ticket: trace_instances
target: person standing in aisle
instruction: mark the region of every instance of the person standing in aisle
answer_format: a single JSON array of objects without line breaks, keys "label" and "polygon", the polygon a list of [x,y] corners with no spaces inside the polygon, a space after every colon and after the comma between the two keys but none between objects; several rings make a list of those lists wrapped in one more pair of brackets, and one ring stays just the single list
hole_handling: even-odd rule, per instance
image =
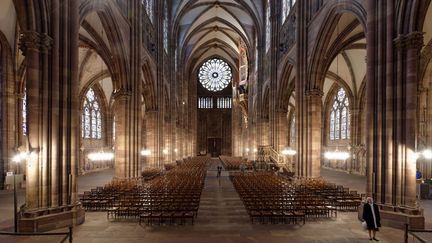
[{"label": "person standing in aisle", "polygon": [[366,221],[367,227],[369,234],[369,240],[373,241],[371,240],[380,241],[374,236],[376,236],[376,232],[379,231],[379,227],[381,227],[380,220],[380,215],[378,205],[374,204],[373,199],[370,197],[367,198],[367,203],[364,204],[363,209],[363,220]]}]

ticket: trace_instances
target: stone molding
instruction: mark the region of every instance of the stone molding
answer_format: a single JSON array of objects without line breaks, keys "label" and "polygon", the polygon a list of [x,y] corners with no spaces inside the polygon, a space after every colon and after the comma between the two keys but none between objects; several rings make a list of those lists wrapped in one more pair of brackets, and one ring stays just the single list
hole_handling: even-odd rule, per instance
[{"label": "stone molding", "polygon": [[322,98],[324,94],[324,92],[318,89],[309,89],[311,90],[306,90],[305,92],[305,96],[308,97],[317,97]]},{"label": "stone molding", "polygon": [[420,50],[423,46],[423,33],[421,32],[412,32],[405,35],[400,35],[396,38],[393,41],[396,49],[400,50],[405,49],[418,49]]},{"label": "stone molding", "polygon": [[129,91],[123,89],[119,89],[121,90],[118,90],[113,93],[113,97],[115,101],[125,99],[125,100],[130,99],[128,98],[132,96],[132,93]]},{"label": "stone molding", "polygon": [[51,50],[53,42],[53,40],[48,34],[44,33],[40,33],[33,31],[24,31],[20,33],[19,44],[19,48],[23,51],[24,55],[26,54],[27,50],[31,49],[32,50],[38,51],[42,53],[47,53]]}]

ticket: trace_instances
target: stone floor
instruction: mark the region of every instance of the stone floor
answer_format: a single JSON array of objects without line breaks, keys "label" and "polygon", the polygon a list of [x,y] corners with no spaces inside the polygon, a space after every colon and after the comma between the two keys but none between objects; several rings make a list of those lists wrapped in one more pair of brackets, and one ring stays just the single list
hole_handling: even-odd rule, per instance
[{"label": "stone floor", "polygon": [[[157,243],[170,242],[188,243],[201,242],[209,243],[214,242],[220,243],[229,242],[359,242],[369,242],[367,232],[363,231],[355,213],[338,213],[338,218],[311,221],[307,221],[305,225],[269,225],[251,224],[246,211],[228,176],[228,172],[223,171],[221,179],[216,177],[216,167],[219,160],[213,160],[208,170],[197,219],[195,225],[177,226],[159,226],[151,227],[140,225],[136,222],[107,222],[106,213],[94,212],[86,212],[86,223],[74,228],[74,242],[92,243],[101,242],[153,242]],[[365,177],[357,176],[341,172],[323,169],[322,174],[325,178],[338,184],[342,184],[360,192],[364,192]],[[12,230],[13,220],[12,216],[13,194],[8,191],[0,191],[0,230]],[[102,186],[113,177],[113,169],[85,175],[79,178],[78,183],[79,192],[98,186]],[[377,236],[381,242],[403,242],[403,231],[383,226]],[[59,242],[59,237],[29,238],[25,237],[15,238],[0,236],[0,242]],[[24,191],[20,190],[19,195],[20,202],[24,202]],[[432,205],[426,201],[427,209],[432,211]]]}]

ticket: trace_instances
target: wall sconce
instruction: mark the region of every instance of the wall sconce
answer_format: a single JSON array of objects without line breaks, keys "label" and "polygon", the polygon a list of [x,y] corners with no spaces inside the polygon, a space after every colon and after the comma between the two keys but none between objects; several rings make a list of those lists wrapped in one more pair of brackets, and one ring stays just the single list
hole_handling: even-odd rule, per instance
[{"label": "wall sconce", "polygon": [[162,153],[166,155],[167,153],[168,155],[168,149],[163,149]]},{"label": "wall sconce", "polygon": [[423,158],[428,159],[432,159],[432,150],[428,149],[424,149],[426,150],[423,150],[421,154],[423,157]]},{"label": "wall sconce", "polygon": [[22,161],[26,160],[30,157],[30,153],[26,152],[21,152],[17,153],[17,154],[13,156],[12,161],[16,163],[18,163]]}]

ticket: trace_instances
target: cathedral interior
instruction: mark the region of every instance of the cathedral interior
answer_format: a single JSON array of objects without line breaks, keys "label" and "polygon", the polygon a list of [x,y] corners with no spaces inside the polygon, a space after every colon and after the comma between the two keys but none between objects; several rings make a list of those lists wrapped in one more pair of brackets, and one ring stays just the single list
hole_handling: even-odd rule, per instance
[{"label": "cathedral interior", "polygon": [[382,226],[376,236],[383,242],[432,242],[432,198],[432,93],[432,0],[99,0],[0,0],[0,242],[83,242],[369,242],[368,234],[360,225],[366,197],[371,197],[379,208]]}]

